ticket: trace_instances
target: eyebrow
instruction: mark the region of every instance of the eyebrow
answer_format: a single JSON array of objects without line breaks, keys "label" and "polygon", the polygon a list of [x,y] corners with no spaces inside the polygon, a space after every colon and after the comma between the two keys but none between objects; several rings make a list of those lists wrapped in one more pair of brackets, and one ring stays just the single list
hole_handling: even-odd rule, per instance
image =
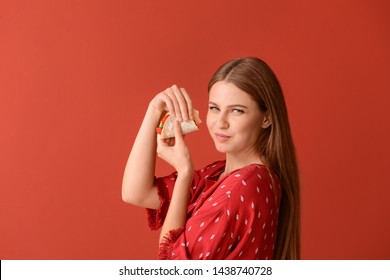
[{"label": "eyebrow", "polygon": [[[248,107],[244,105],[240,104],[233,104],[226,106],[229,108],[235,107],[239,107],[247,109]],[[209,105],[210,105],[218,106],[219,105],[214,102],[211,102],[210,100]]]}]

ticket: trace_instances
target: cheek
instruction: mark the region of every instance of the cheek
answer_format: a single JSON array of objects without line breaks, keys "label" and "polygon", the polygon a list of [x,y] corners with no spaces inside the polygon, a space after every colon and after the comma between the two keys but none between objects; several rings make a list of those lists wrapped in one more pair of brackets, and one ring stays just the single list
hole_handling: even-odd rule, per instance
[{"label": "cheek", "polygon": [[211,116],[208,112],[207,114],[206,119],[206,124],[209,130],[212,128],[213,121]]},{"label": "cheek", "polygon": [[237,129],[243,136],[244,134],[246,138],[253,139],[257,140],[261,132],[261,124],[256,120],[257,121],[252,121],[244,123],[241,123]]}]

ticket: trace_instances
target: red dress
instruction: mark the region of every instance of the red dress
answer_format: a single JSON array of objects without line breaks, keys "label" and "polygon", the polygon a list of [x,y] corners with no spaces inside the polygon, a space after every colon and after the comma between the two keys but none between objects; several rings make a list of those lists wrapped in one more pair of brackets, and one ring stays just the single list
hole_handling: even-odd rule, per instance
[{"label": "red dress", "polygon": [[[225,161],[219,161],[209,165],[201,170],[196,170],[191,188],[191,195],[188,207],[187,221],[184,227],[170,231],[165,237],[159,248],[159,259],[273,259],[274,250],[277,230],[278,216],[282,191],[277,176],[263,165],[251,164],[230,173],[218,180],[225,167]],[[177,174],[174,173],[168,176],[155,179],[155,184],[158,188],[161,204],[159,210],[147,209],[149,226],[153,230],[159,229],[162,225],[166,216]]]}]

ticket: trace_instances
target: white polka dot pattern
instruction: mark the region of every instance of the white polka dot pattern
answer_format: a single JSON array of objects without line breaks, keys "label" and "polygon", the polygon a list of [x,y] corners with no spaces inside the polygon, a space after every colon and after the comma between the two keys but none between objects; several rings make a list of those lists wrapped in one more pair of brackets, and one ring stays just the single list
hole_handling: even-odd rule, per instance
[{"label": "white polka dot pattern", "polygon": [[[281,188],[277,177],[263,165],[252,164],[224,176],[222,180],[218,181],[219,176],[224,170],[225,161],[220,161],[206,167],[194,173],[194,180],[191,190],[191,197],[188,209],[188,217],[185,230],[167,245],[163,245],[173,253],[166,254],[164,258],[173,259],[265,259],[273,256],[275,245]],[[155,182],[159,189],[159,194],[162,201],[166,201],[159,210],[154,213],[156,216],[148,219],[162,224],[174,186],[174,181],[172,182],[172,176],[156,178]]]}]

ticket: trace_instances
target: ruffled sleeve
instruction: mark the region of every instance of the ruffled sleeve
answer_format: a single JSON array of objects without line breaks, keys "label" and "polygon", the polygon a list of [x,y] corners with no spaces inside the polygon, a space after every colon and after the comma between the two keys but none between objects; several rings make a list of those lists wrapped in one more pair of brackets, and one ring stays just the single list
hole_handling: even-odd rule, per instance
[{"label": "ruffled sleeve", "polygon": [[174,244],[183,232],[185,229],[185,227],[181,227],[181,228],[173,230],[170,230],[163,238],[163,239],[160,243],[159,251],[158,254],[158,258],[162,260],[166,259],[170,259],[173,254],[174,256],[173,247],[174,249]]},{"label": "ruffled sleeve", "polygon": [[156,178],[156,176],[154,180],[154,184],[157,188],[160,201],[160,207],[157,209],[146,209],[148,224],[151,230],[158,230],[162,225],[165,219],[168,209],[173,190],[175,182],[177,177],[176,171],[168,176]]},{"label": "ruffled sleeve", "polygon": [[[174,187],[177,177],[177,172],[173,172],[173,173],[167,176],[161,177],[155,177],[154,184],[157,188],[160,201],[160,205],[158,209],[147,209],[147,214],[148,224],[151,230],[158,230],[163,224],[168,210]],[[219,161],[211,164],[200,170],[195,170],[194,172],[193,181],[191,185],[190,196],[190,205],[188,211],[191,212],[194,207],[193,207],[192,203],[195,202],[204,190],[207,184],[205,184],[205,177],[210,176],[216,172],[218,172],[224,167],[224,162]]]}]

